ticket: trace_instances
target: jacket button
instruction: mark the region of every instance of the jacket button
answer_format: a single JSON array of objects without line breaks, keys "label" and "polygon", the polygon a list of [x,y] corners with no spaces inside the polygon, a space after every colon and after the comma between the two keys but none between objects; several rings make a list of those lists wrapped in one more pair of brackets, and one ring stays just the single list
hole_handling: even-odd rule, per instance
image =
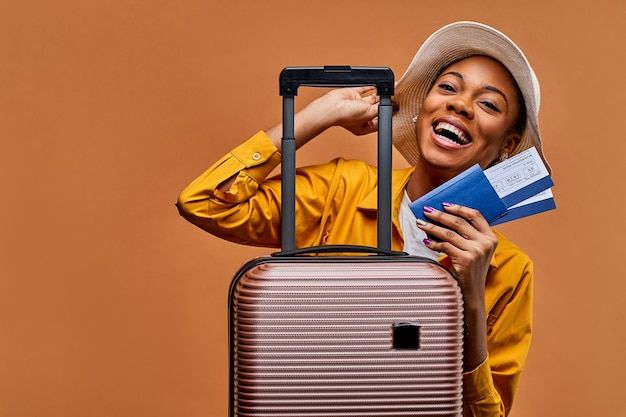
[{"label": "jacket button", "polygon": [[261,159],[261,154],[257,152],[256,152],[252,154],[252,159],[255,161],[257,161]]}]

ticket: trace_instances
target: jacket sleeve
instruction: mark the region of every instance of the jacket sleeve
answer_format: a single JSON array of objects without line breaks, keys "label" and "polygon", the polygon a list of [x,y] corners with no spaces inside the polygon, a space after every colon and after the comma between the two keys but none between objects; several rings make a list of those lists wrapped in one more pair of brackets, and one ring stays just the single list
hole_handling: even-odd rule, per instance
[{"label": "jacket sleeve", "polygon": [[532,263],[524,253],[511,257],[498,267],[494,280],[500,279],[503,274],[515,274],[520,277],[515,288],[505,296],[504,307],[498,317],[488,314],[488,342],[488,358],[474,370],[463,375],[464,406],[464,416],[484,417],[507,416],[510,411],[530,345],[532,321],[532,280],[533,276]]},{"label": "jacket sleeve", "polygon": [[[280,164],[280,153],[264,132],[259,132],[220,159],[197,178],[182,191],[176,204],[181,215],[193,224],[214,235],[238,243],[259,246],[280,247],[280,178],[266,178]],[[330,183],[335,172],[336,163],[331,163],[296,170],[296,211],[297,215],[296,232],[299,246],[310,246],[318,237],[319,223]],[[219,185],[232,177],[236,178],[227,191],[218,190]]]}]

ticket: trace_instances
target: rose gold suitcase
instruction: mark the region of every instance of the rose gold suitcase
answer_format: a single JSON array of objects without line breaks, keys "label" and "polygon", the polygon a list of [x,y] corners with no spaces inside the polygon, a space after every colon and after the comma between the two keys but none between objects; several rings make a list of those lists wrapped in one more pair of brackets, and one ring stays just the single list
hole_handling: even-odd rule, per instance
[{"label": "rose gold suitcase", "polygon": [[[388,69],[372,68],[324,67],[320,68],[286,68],[281,74],[281,94],[284,100],[283,164],[282,173],[282,252],[252,261],[242,267],[232,282],[229,301],[230,317],[230,415],[234,417],[454,416],[462,415],[462,356],[463,326],[462,298],[458,285],[446,270],[433,261],[390,251],[391,241],[391,108],[390,97],[393,93],[393,73]],[[376,84],[381,100],[379,111],[379,191],[378,248],[347,246],[327,246],[295,250],[293,188],[295,165],[293,134],[293,98],[299,85],[349,85]],[[325,252],[338,253],[360,252],[369,256],[314,256]]]}]

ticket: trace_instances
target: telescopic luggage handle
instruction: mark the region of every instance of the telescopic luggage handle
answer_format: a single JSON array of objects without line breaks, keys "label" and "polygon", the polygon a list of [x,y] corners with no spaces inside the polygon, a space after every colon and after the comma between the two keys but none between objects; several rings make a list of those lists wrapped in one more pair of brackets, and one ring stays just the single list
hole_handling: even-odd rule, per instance
[{"label": "telescopic luggage handle", "polygon": [[378,248],[385,251],[391,251],[391,178],[392,144],[392,108],[391,97],[394,93],[394,74],[390,68],[381,67],[325,66],[323,67],[287,67],[282,70],[279,78],[280,84],[280,94],[283,98],[283,130],[281,158],[281,251],[290,251],[296,249],[295,228],[295,170],[294,98],[299,86],[328,87],[350,87],[371,85],[376,87],[380,98],[378,118],[378,201],[377,236]]}]

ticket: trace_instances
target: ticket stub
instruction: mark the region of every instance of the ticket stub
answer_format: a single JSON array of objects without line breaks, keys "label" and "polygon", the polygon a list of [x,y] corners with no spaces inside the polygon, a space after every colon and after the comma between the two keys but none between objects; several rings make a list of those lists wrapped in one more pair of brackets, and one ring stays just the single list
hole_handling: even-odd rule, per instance
[{"label": "ticket stub", "polygon": [[536,149],[532,147],[484,171],[486,176],[498,195],[507,207],[511,207],[553,186],[554,184],[543,162]]}]

